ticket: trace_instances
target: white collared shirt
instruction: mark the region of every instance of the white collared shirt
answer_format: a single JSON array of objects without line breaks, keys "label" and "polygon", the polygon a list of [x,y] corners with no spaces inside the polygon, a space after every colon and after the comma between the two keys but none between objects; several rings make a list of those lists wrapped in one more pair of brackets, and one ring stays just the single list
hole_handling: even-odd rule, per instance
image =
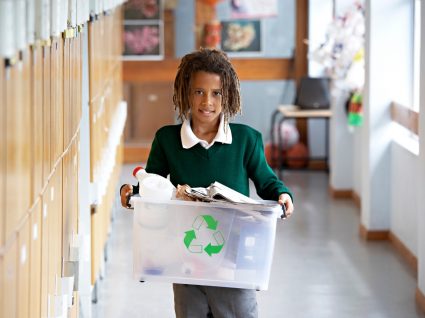
[{"label": "white collared shirt", "polygon": [[182,144],[184,149],[188,149],[194,146],[199,143],[203,148],[208,149],[216,142],[220,142],[226,144],[232,144],[232,136],[229,124],[226,124],[226,130],[224,130],[224,116],[222,113],[220,116],[220,122],[217,134],[210,144],[206,141],[198,138],[194,133],[191,127],[190,119],[186,119],[183,123],[181,129],[181,138]]}]

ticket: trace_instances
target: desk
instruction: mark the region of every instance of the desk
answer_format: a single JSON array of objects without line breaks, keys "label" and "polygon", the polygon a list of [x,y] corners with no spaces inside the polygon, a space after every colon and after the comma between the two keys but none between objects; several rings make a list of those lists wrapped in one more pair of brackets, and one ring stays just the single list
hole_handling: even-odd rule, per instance
[{"label": "desk", "polygon": [[[332,115],[331,109],[321,110],[301,110],[297,105],[280,105],[274,112],[272,116],[271,123],[271,162],[277,165],[279,173],[283,164],[282,148],[283,144],[281,133],[281,126],[286,119],[325,119],[326,123],[325,127],[325,157],[314,157],[308,156],[307,160],[316,159],[322,159],[326,160],[327,170],[329,166],[328,161],[328,146],[329,124],[329,120]],[[278,137],[277,144],[275,138],[275,124],[278,119],[277,133]],[[303,157],[298,159],[307,159]],[[276,149],[277,151],[277,157],[276,154]]]}]

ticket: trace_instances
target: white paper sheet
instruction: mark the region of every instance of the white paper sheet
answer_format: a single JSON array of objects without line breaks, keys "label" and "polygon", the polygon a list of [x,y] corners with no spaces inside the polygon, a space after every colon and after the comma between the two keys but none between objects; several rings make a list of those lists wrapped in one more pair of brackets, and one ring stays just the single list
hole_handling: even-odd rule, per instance
[{"label": "white paper sheet", "polygon": [[4,58],[11,58],[16,53],[15,40],[15,36],[13,31],[14,27],[14,6],[12,0],[4,0],[0,2],[0,39],[2,39],[0,42],[0,56]]}]

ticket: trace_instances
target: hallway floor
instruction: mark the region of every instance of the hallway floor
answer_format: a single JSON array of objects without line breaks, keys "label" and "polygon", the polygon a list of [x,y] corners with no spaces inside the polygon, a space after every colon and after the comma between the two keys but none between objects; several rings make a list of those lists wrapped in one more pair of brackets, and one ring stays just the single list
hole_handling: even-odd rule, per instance
[{"label": "hallway floor", "polygon": [[[291,317],[298,318],[342,318],[346,317],[401,318],[425,317],[415,303],[416,276],[414,272],[398,254],[389,242],[364,242],[358,235],[360,214],[351,200],[333,200],[328,193],[328,175],[322,172],[288,171],[284,173],[284,181],[293,190],[295,197],[295,213],[289,220],[278,220],[274,258],[268,291],[257,292],[260,317],[269,318]],[[97,318],[139,317],[158,318],[174,317],[172,289],[171,284],[161,283],[140,283],[132,279],[132,213],[125,209],[119,207],[117,203],[107,250],[108,260],[105,267],[103,279],[98,280],[98,302],[92,306],[92,317]],[[121,183],[136,183],[130,173],[135,165],[124,165]]]}]

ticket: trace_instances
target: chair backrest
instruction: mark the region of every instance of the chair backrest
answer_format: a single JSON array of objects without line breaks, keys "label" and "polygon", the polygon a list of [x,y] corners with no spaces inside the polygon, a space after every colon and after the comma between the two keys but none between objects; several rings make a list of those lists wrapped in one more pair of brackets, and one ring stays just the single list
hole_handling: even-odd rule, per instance
[{"label": "chair backrest", "polygon": [[296,98],[295,103],[298,106],[302,109],[328,109],[330,106],[330,79],[326,77],[303,77],[300,82]]}]

